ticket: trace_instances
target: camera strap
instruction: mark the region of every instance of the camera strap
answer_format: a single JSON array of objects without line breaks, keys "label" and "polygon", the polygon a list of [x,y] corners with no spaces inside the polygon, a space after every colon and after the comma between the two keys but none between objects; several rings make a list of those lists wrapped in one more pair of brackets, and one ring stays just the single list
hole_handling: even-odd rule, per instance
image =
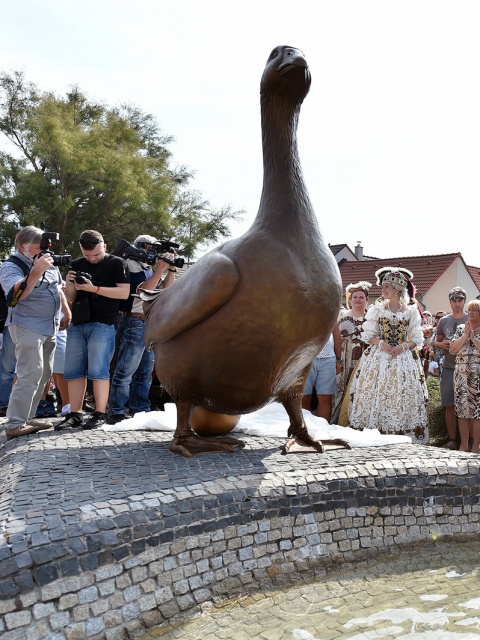
[{"label": "camera strap", "polygon": [[15,294],[14,291],[14,287],[10,290],[6,298],[8,306],[12,308],[16,306],[20,299],[23,293],[27,286],[28,279],[31,268],[25,264],[22,260],[15,256],[10,256],[7,261],[13,262],[22,269],[25,279],[20,285]]}]

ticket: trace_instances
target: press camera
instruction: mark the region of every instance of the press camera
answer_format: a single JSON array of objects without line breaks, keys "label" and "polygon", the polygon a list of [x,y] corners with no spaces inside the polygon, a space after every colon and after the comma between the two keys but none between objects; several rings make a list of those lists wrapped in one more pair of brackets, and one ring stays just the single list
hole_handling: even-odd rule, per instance
[{"label": "press camera", "polygon": [[[161,240],[156,243],[152,244],[145,242],[139,242],[137,247],[133,246],[125,240],[120,240],[112,254],[123,258],[145,263],[152,265],[156,264],[157,260],[161,259],[167,263],[181,269],[184,265],[184,259],[177,257],[173,260],[162,256],[163,253],[172,253],[179,248],[179,245],[169,240]],[[152,248],[147,249],[147,246]]]},{"label": "press camera", "polygon": [[41,252],[34,257],[37,257],[48,254],[52,256],[53,260],[53,265],[58,267],[63,266],[69,266],[71,259],[71,255],[56,255],[50,250],[51,246],[52,240],[59,240],[60,236],[57,232],[44,232],[41,239],[40,244]]},{"label": "press camera", "polygon": [[74,280],[76,284],[82,284],[80,285],[86,284],[88,278],[91,282],[92,278],[91,274],[87,273],[88,272],[77,271],[75,275],[75,279]]}]

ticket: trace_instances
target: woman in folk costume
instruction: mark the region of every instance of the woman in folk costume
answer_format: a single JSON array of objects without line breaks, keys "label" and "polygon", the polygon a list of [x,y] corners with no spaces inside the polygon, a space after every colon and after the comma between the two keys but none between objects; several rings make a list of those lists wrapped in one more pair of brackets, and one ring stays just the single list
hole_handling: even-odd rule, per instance
[{"label": "woman in folk costume", "polygon": [[332,423],[348,426],[349,383],[352,375],[367,345],[361,339],[362,328],[368,303],[368,296],[371,283],[364,281],[349,284],[346,288],[346,309],[342,309],[338,318],[338,326],[343,339],[342,350],[342,368],[337,380],[339,390],[335,399]]},{"label": "woman in folk costume", "polygon": [[409,435],[414,443],[424,444],[428,443],[428,425],[427,412],[428,394],[423,370],[417,350],[423,343],[421,320],[416,304],[410,304],[407,286],[413,274],[405,268],[387,267],[376,271],[377,285],[382,287],[382,296],[367,312],[362,332],[362,340],[369,345],[362,356],[352,381],[351,387],[349,413],[350,426],[356,429],[377,429],[384,434]]}]

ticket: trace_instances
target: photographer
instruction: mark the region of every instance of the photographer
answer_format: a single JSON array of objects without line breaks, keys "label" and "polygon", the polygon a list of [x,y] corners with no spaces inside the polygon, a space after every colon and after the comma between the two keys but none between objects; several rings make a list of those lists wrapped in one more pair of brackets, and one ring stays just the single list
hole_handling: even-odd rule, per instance
[{"label": "photographer", "polygon": [[[71,412],[66,418],[55,426],[55,430],[73,428],[93,429],[105,423],[107,418],[106,409],[109,392],[110,364],[114,352],[117,319],[120,301],[128,298],[130,291],[130,276],[125,262],[122,258],[106,253],[106,245],[101,234],[93,229],[81,233],[79,242],[83,257],[73,261],[66,280],[66,298],[72,306],[72,324],[68,330],[65,360],[64,378],[68,381],[68,390]],[[93,387],[96,409],[91,418],[84,425],[82,414],[82,408],[86,387],[87,378],[93,381]]]},{"label": "photographer", "polygon": [[[168,252],[156,257],[156,268],[154,272],[148,264],[137,259],[128,258],[128,251],[125,255],[131,278],[129,299],[120,304],[120,320],[118,332],[118,340],[119,348],[117,362],[112,379],[109,401],[109,417],[106,424],[114,424],[126,418],[127,404],[133,414],[150,410],[149,392],[152,380],[153,363],[153,352],[146,351],[144,341],[144,333],[145,317],[143,313],[143,304],[139,297],[135,295],[139,286],[152,291],[160,286],[165,288],[174,283],[176,268],[162,259],[174,260],[176,254]],[[141,245],[149,252],[158,241],[150,235],[140,235],[134,242],[134,247]],[[167,269],[166,276],[162,283],[161,278]]]},{"label": "photographer", "polygon": [[[40,399],[47,383],[51,377],[56,338],[56,334],[59,328],[66,328],[70,324],[71,314],[64,294],[61,289],[62,278],[51,253],[43,251],[41,245],[44,234],[40,229],[28,225],[18,233],[15,240],[16,251],[13,257],[3,263],[0,272],[0,283],[10,305],[6,323],[11,338],[14,344],[17,370],[17,380],[12,390],[7,410],[7,420],[6,425],[8,439],[35,432],[51,427],[52,423],[33,419]],[[60,322],[60,308],[64,315]]]}]

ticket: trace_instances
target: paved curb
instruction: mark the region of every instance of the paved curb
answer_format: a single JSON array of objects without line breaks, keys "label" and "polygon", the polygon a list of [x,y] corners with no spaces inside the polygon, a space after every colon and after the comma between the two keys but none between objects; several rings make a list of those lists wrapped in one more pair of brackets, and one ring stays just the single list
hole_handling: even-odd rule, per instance
[{"label": "paved curb", "polygon": [[294,583],[337,565],[415,544],[476,537],[479,530],[480,457],[412,444],[325,453],[282,456],[280,439],[246,437],[247,447],[237,453],[206,455],[185,459],[168,451],[171,434],[158,432],[97,432],[45,432],[9,441],[0,451],[1,500],[0,569],[0,630],[3,640],[133,638],[149,627],[177,617],[192,615],[212,600]]}]

